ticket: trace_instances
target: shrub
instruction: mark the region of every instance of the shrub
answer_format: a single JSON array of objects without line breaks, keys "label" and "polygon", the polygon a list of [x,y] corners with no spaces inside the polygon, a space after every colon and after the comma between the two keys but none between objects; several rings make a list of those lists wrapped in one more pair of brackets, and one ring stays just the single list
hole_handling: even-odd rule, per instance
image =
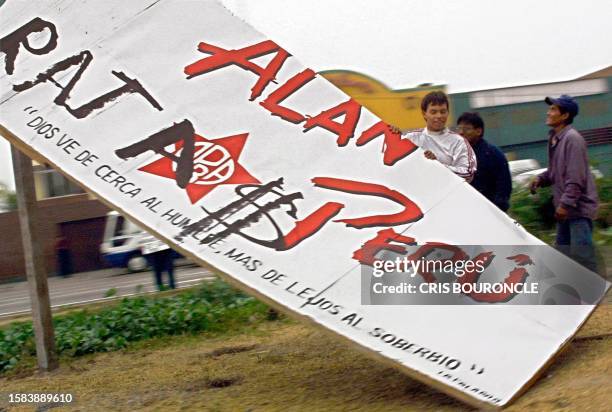
[{"label": "shrub", "polygon": [[531,195],[527,189],[523,188],[515,189],[511,197],[511,205],[508,214],[524,226],[526,230],[545,241],[549,240],[550,232],[555,228],[554,211],[554,207],[552,201],[552,193],[550,188],[545,188],[539,189],[537,195]]},{"label": "shrub", "polygon": [[[260,319],[265,319],[268,309],[264,304],[243,294],[219,280],[196,289],[172,296],[150,298],[140,297],[123,299],[118,305],[92,313],[85,310],[55,317],[54,324],[57,353],[72,356],[77,356],[89,353],[112,351],[126,347],[129,343],[154,337],[206,331],[223,332],[233,325],[249,322],[254,314]],[[0,372],[8,370],[15,366],[23,355],[35,355],[35,349],[32,322],[12,324],[0,332]]]},{"label": "shrub", "polygon": [[[550,188],[539,189],[536,195],[531,195],[526,188],[515,188],[511,198],[511,207],[508,214],[524,226],[526,230],[548,243],[552,243],[554,240],[555,221],[554,216],[554,207],[552,201],[552,193]],[[607,236],[605,231],[609,229],[612,224],[612,178],[606,176],[605,178],[597,179],[596,183],[600,204],[596,218],[594,222],[594,237],[598,244],[607,245],[612,244],[612,237],[608,232]]]}]

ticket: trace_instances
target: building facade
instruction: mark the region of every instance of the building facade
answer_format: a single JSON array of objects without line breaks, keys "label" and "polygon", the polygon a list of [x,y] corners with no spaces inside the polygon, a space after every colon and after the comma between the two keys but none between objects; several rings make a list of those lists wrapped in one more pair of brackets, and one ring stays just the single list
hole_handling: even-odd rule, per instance
[{"label": "building facade", "polygon": [[[100,269],[108,266],[100,254],[100,244],[103,238],[106,215],[109,210],[104,204],[85,193],[82,189],[48,166],[34,163],[33,167],[36,193],[38,200],[38,232],[47,273],[50,277],[57,272],[56,251],[55,247],[57,238],[61,236],[65,239],[71,254],[73,272],[79,272]],[[0,212],[0,282],[25,279],[25,265],[18,214],[17,210]]]},{"label": "building facade", "polygon": [[548,128],[545,123],[547,107],[543,100],[547,96],[558,96],[562,94],[568,94],[575,97],[580,107],[580,112],[574,121],[574,127],[581,132],[587,142],[590,162],[606,176],[612,172],[612,111],[612,67],[572,81],[477,91],[451,95],[455,117],[466,111],[478,111],[485,121],[485,135],[488,140],[500,147],[510,160],[525,159],[536,159],[543,167],[547,165],[547,136]]}]

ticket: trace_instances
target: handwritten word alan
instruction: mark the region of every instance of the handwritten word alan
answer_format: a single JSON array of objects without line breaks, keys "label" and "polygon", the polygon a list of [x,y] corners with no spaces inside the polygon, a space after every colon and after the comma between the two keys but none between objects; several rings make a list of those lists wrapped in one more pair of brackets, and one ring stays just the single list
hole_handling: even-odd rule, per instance
[{"label": "handwritten word alan", "polygon": [[[304,114],[280,104],[285,100],[304,87],[317,76],[312,69],[305,69],[290,78],[267,96],[259,104],[273,115],[293,124],[303,123],[303,129],[305,133],[316,128],[322,128],[337,136],[336,144],[340,147],[346,146],[354,136],[361,114],[362,106],[351,98],[344,102],[313,115]],[[249,99],[253,101],[260,97],[269,84],[273,82],[286,61],[291,55],[271,40],[267,40],[244,48],[227,50],[202,41],[198,46],[199,51],[210,55],[185,67],[184,71],[189,79],[234,65],[252,73],[258,77],[252,89]],[[417,148],[409,139],[402,139],[400,134],[391,130],[386,123],[380,121],[361,132],[356,141],[356,146],[362,146],[383,135],[383,164],[391,166],[411,153]],[[250,60],[270,54],[274,55],[265,68],[256,64]],[[342,122],[337,120],[344,115]]]}]

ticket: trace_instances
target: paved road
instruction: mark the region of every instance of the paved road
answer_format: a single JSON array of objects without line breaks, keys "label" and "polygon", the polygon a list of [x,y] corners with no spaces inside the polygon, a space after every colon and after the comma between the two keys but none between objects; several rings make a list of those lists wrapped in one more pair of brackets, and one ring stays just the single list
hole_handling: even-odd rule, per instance
[{"label": "paved road", "polygon": [[[108,299],[107,294],[111,288],[116,290],[114,297],[121,296],[128,296],[136,294],[155,291],[154,276],[151,271],[128,274],[116,269],[108,269],[93,272],[79,273],[67,278],[55,277],[49,278],[49,285],[51,304],[53,308],[82,303],[102,301]],[[31,309],[27,281],[0,285],[0,318],[29,312]],[[178,288],[188,287],[207,279],[216,278],[211,272],[198,266],[189,265],[176,267],[175,278]]]}]

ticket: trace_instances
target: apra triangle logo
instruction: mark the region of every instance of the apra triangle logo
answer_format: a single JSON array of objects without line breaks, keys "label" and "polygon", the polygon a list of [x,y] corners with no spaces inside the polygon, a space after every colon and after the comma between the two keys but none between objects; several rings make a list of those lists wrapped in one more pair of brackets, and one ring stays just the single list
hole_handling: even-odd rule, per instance
[{"label": "apra triangle logo", "polygon": [[[210,140],[197,134],[194,135],[195,148],[193,162],[193,170],[191,178],[185,189],[192,205],[220,185],[232,185],[236,184],[261,183],[252,176],[238,161],[247,139],[248,133],[236,135]],[[176,180],[176,162],[169,157],[163,155],[162,157],[140,168],[139,170],[170,179]],[[174,149],[169,151],[177,159],[181,154],[183,147],[182,140],[173,145]]]}]

